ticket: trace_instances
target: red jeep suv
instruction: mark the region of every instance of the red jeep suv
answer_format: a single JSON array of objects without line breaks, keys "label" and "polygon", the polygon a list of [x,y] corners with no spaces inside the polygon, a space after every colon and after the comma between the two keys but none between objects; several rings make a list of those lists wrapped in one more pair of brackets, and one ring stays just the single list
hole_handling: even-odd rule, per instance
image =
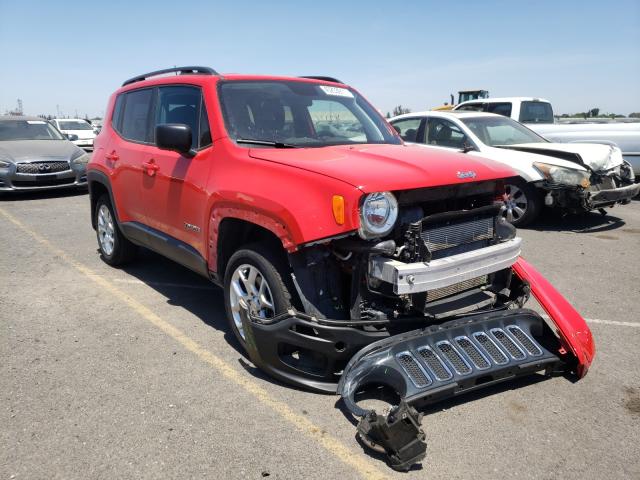
[{"label": "red jeep suv", "polygon": [[[110,265],[120,265],[132,259],[138,245],[154,250],[222,286],[230,327],[255,364],[278,379],[318,391],[339,392],[351,413],[362,418],[358,428],[368,444],[384,448],[394,469],[406,469],[423,457],[426,447],[416,408],[460,393],[535,372],[585,376],[595,351],[590,331],[581,316],[533,267],[519,257],[521,240],[500,214],[503,181],[515,173],[499,164],[455,152],[404,145],[395,131],[356,90],[331,77],[283,77],[244,75],[222,75],[207,67],[180,67],[133,77],[112,95],[88,170],[92,219],[102,258]],[[358,390],[381,385],[394,389],[400,400],[387,417],[359,407],[353,396]],[[522,307],[532,293],[543,306],[550,319]]]}]

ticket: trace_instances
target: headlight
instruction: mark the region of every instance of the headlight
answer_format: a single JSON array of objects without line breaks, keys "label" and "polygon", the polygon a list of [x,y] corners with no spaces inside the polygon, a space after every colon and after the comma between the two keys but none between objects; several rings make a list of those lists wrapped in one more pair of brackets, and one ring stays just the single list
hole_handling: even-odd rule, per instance
[{"label": "headlight", "polygon": [[86,165],[90,159],[90,156],[86,153],[82,152],[84,153],[79,154],[75,157],[71,159],[71,163],[77,165]]},{"label": "headlight", "polygon": [[11,164],[11,162],[4,160],[0,159],[0,168],[8,168]]},{"label": "headlight", "polygon": [[566,185],[577,185],[587,189],[590,185],[590,174],[586,171],[562,167],[540,162],[534,162],[534,166],[541,172],[546,179],[554,183]]},{"label": "headlight", "polygon": [[398,216],[398,206],[397,201],[391,192],[377,192],[366,195],[361,203],[360,214],[360,222],[359,235],[364,239],[370,239],[382,237],[390,232],[394,226]]}]

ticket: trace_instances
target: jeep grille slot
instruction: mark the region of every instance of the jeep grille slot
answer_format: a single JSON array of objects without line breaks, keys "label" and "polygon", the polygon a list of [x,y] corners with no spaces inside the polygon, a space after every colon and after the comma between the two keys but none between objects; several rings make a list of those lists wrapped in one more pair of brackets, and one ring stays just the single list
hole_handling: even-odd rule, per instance
[{"label": "jeep grille slot", "polygon": [[430,251],[433,252],[479,241],[492,239],[494,235],[494,216],[488,216],[441,226],[437,226],[432,228],[426,227],[421,236],[426,243]]},{"label": "jeep grille slot", "polygon": [[487,334],[483,332],[477,332],[473,334],[473,335],[476,340],[482,347],[496,364],[501,365],[508,363],[508,358],[504,354]]},{"label": "jeep grille slot", "polygon": [[468,337],[457,337],[456,342],[475,366],[477,368],[481,370],[486,369],[490,367],[490,363],[479,350],[471,341]]},{"label": "jeep grille slot", "polygon": [[433,373],[437,380],[447,380],[451,378],[452,374],[444,363],[440,359],[431,348],[427,347],[419,348],[418,352],[423,360],[430,370]]},{"label": "jeep grille slot", "polygon": [[455,348],[454,348],[452,344],[447,341],[437,342],[437,347],[457,373],[461,375],[465,375],[471,373],[471,368],[468,364]]},{"label": "jeep grille slot", "polygon": [[513,358],[519,360],[524,358],[525,354],[505,332],[501,329],[496,328],[491,330],[492,335],[494,336]]},{"label": "jeep grille slot", "polygon": [[397,355],[398,361],[416,387],[421,388],[428,386],[433,382],[430,379],[414,357],[409,352],[402,352]]},{"label": "jeep grille slot", "polygon": [[515,325],[511,325],[506,328],[515,338],[519,342],[520,342],[530,355],[534,356],[538,356],[542,355],[542,351],[529,337],[522,329]]}]

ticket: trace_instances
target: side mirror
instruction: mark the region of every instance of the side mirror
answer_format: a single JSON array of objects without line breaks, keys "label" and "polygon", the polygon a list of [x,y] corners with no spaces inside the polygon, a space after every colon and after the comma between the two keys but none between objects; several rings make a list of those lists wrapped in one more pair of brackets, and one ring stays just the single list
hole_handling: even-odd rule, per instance
[{"label": "side mirror", "polygon": [[196,152],[191,148],[192,140],[192,132],[190,126],[183,124],[161,124],[156,126],[155,134],[156,142],[156,146],[161,149],[175,151],[186,156],[194,156]]},{"label": "side mirror", "polygon": [[467,153],[471,151],[475,151],[477,149],[476,148],[470,141],[466,140],[463,143],[463,147],[462,149],[463,153]]},{"label": "side mirror", "polygon": [[78,135],[74,134],[65,134],[65,135],[69,141],[77,141],[79,139]]}]

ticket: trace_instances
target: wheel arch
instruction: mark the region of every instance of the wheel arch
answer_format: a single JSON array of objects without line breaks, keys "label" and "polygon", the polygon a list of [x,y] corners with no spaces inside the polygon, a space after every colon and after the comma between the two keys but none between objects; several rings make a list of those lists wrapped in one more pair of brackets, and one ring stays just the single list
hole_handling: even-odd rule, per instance
[{"label": "wheel arch", "polygon": [[210,218],[209,259],[209,269],[213,271],[218,279],[222,280],[228,262],[232,255],[244,245],[257,242],[271,246],[277,251],[281,252],[284,257],[287,252],[295,251],[295,245],[285,225],[269,217],[253,212],[246,212],[239,209],[227,208],[215,212]]},{"label": "wheel arch", "polygon": [[96,229],[96,225],[95,210],[98,199],[105,194],[109,195],[110,202],[118,224],[120,224],[117,210],[109,180],[106,174],[99,171],[92,170],[87,173],[87,182],[89,191],[91,223],[94,230]]}]

